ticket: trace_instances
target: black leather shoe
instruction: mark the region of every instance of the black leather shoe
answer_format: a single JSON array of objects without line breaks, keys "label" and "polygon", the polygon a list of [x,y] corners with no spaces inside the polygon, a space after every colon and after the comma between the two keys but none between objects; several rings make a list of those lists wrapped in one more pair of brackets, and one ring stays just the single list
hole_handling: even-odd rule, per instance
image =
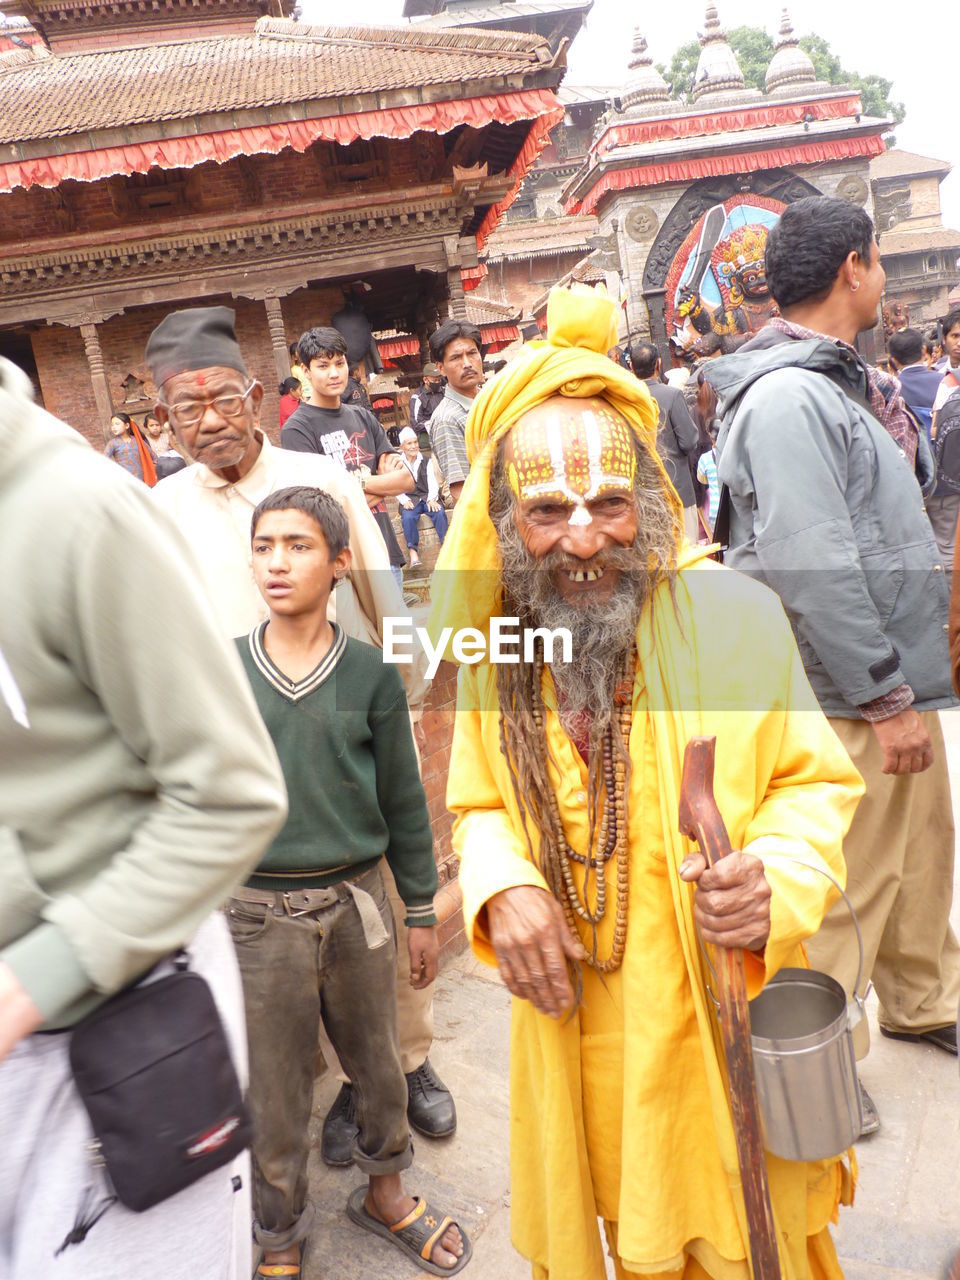
[{"label": "black leather shoe", "polygon": [[406,1074],[408,1090],[408,1118],[412,1126],[423,1135],[434,1138],[450,1136],[455,1132],[457,1123],[455,1103],[450,1092],[435,1073],[428,1059],[416,1071]]},{"label": "black leather shoe", "polygon": [[918,1043],[928,1043],[954,1056],[958,1056],[957,1028],[956,1024],[952,1023],[944,1026],[921,1032],[893,1031],[880,1025],[881,1035],[892,1039]]},{"label": "black leather shoe", "polygon": [[353,1164],[353,1150],[359,1131],[355,1115],[353,1092],[350,1083],[345,1083],[341,1088],[323,1123],[321,1139],[321,1157],[326,1164],[333,1167],[344,1167]]}]

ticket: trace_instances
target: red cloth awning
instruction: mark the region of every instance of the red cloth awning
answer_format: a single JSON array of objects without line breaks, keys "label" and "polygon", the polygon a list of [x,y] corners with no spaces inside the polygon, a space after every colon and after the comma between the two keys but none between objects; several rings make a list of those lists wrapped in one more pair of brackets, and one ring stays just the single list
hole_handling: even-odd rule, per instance
[{"label": "red cloth awning", "polygon": [[601,176],[581,200],[572,199],[563,207],[566,215],[594,213],[605,193],[675,182],[689,182],[702,178],[796,165],[806,165],[853,157],[874,157],[884,153],[885,145],[880,136],[818,141],[771,149],[661,163],[609,171]]},{"label": "red cloth awning", "polygon": [[555,93],[548,89],[529,89],[493,95],[271,124],[58,154],[0,164],[0,192],[30,186],[55,187],[65,180],[94,181],[120,174],[145,173],[154,166],[165,169],[194,167],[209,161],[223,163],[240,155],[275,154],[288,147],[301,153],[319,139],[349,145],[353,140],[377,137],[404,138],[422,130],[444,134],[461,125],[481,128],[495,121],[507,124],[528,118],[535,123],[510,173],[517,178],[514,190],[487,215],[477,237],[481,245],[515,195],[531,162],[546,143],[546,134],[564,115]]},{"label": "red cloth awning", "polygon": [[415,337],[407,335],[377,341],[377,347],[382,360],[395,360],[407,356],[420,356],[420,341]]},{"label": "red cloth awning", "polygon": [[476,234],[478,250],[482,249],[489,235],[496,229],[502,215],[513,203],[531,166],[549,143],[551,130],[564,119],[565,109],[551,92],[540,90],[542,94],[554,100],[550,107],[545,104],[541,112],[536,113],[536,118],[520,152],[508,171],[508,175],[514,179],[511,189],[502,200],[490,208]]},{"label": "red cloth awning", "polygon": [[808,117],[818,121],[853,117],[862,110],[857,94],[828,100],[739,107],[697,115],[613,124],[607,127],[591,148],[591,156],[600,157],[616,147],[719,133],[785,125],[802,122]]},{"label": "red cloth awning", "polygon": [[480,329],[485,354],[492,354],[502,349],[520,338],[519,327],[515,324],[483,324]]},{"label": "red cloth awning", "polygon": [[488,273],[488,269],[485,263],[480,262],[476,268],[461,268],[461,280],[462,286],[465,292],[469,292],[477,287]]}]

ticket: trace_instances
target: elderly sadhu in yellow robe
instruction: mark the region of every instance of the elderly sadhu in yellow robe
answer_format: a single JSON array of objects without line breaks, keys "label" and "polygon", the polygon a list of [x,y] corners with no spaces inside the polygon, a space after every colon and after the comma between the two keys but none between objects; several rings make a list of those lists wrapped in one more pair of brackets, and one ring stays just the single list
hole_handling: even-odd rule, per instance
[{"label": "elderly sadhu in yellow robe", "polygon": [[[734,847],[760,857],[771,892],[769,935],[762,953],[745,956],[750,997],[784,965],[805,965],[802,946],[836,896],[827,879],[790,859],[828,870],[843,883],[842,839],[863,788],[858,775],[817,707],[779,600],[764,588],[679,546],[673,604],[669,582],[657,586],[640,617],[629,746],[632,768],[628,794],[629,894],[623,966],[604,976],[584,964],[582,997],[569,1018],[552,1020],[523,999],[513,1001],[511,1052],[512,1239],[540,1280],[603,1280],[601,1218],[618,1275],[750,1280],[745,1216],[719,1035],[693,914],[694,889],[677,871],[692,846],[678,834],[678,796],[685,743],[695,734],[717,736],[715,792]],[[435,576],[431,629],[473,627],[485,632],[499,608],[499,543],[488,509],[491,467],[497,443],[525,412],[554,395],[604,398],[652,452],[656,419],[645,387],[600,354],[612,345],[610,300],[554,291],[549,304],[547,341],[529,350],[482,391],[467,422],[467,447],[473,462]],[[476,955],[495,965],[484,906],[494,894],[518,886],[548,887],[537,861],[537,836],[530,821],[532,856],[501,740],[496,668],[487,662],[462,667],[447,796],[453,814],[467,932]],[[852,1198],[855,1166],[849,1156],[806,1164],[767,1159],[784,1280],[842,1276],[827,1225]],[[586,765],[560,723],[549,665],[541,681],[550,776],[568,849],[587,854]],[[599,924],[597,955],[610,955],[614,925],[612,909]],[[581,941],[592,947],[590,930],[580,926]],[[584,867],[572,862],[580,890]]]}]

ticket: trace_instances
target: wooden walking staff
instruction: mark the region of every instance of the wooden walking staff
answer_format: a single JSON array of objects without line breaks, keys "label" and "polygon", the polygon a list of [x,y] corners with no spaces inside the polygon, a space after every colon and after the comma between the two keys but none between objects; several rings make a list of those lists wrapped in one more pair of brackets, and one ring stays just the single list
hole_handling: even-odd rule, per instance
[{"label": "wooden walking staff", "polygon": [[[780,1280],[781,1274],[769,1190],[752,1056],[750,1023],[742,948],[716,947],[720,1029],[726,1058],[732,1116],[746,1213],[753,1280]],[[716,738],[696,737],[690,740],[685,751],[679,807],[679,832],[697,843],[709,867],[732,852],[729,836],[715,800],[713,786]]]}]

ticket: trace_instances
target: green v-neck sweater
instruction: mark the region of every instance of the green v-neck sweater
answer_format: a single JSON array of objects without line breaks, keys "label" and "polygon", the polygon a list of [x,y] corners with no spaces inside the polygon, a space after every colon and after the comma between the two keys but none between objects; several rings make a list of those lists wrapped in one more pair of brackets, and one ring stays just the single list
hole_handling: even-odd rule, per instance
[{"label": "green v-neck sweater", "polygon": [[316,669],[301,681],[293,683],[272,662],[262,645],[266,622],[236,641],[256,700],[279,757],[288,793],[289,818],[248,882],[251,887],[283,891],[330,886],[368,871],[385,855],[407,910],[407,925],[435,925],[433,898],[438,885],[427,803],[418,768],[403,685],[396,667],[383,662],[380,650],[348,637],[336,626],[333,645]]}]

